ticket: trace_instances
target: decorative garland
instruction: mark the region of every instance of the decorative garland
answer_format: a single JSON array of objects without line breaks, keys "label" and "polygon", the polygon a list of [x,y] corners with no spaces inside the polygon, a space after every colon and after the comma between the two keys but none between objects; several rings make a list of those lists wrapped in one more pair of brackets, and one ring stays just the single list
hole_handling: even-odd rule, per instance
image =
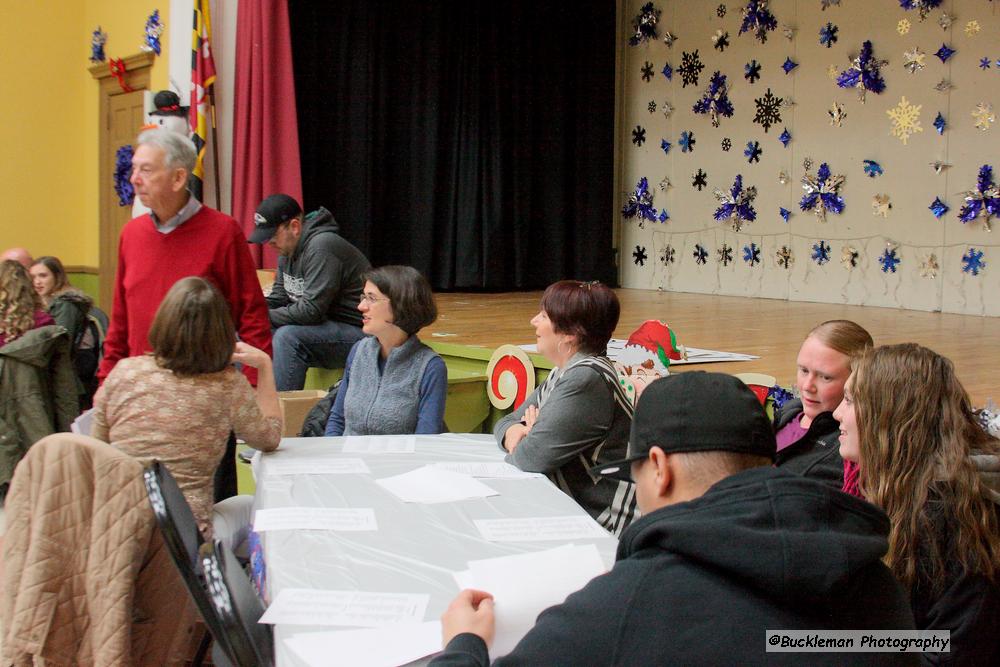
[{"label": "decorative garland", "polygon": [[629,219],[638,217],[641,227],[646,219],[651,222],[656,221],[656,211],[653,205],[653,198],[648,186],[648,182],[646,177],[641,177],[634,192],[630,194],[628,199],[622,210],[622,214],[624,218]]},{"label": "decorative garland", "polygon": [[130,175],[132,166],[133,148],[131,145],[127,144],[122,146],[117,150],[115,159],[114,182],[114,188],[118,198],[119,206],[132,206],[134,199],[134,188],[130,181]]},{"label": "decorative garland", "polygon": [[808,172],[802,178],[802,185],[806,193],[800,201],[800,208],[804,211],[813,210],[819,221],[825,222],[827,210],[840,215],[844,209],[845,201],[838,193],[846,178],[842,175],[832,176],[828,166],[825,162],[820,165],[815,178],[811,177]]},{"label": "decorative garland", "polygon": [[970,223],[978,217],[983,217],[985,229],[991,231],[990,219],[994,215],[1000,215],[1000,191],[994,181],[991,165],[982,165],[979,171],[976,190],[967,190],[964,194],[965,203],[960,210],[958,216],[963,223]]},{"label": "decorative garland", "polygon": [[871,40],[866,40],[863,44],[859,56],[853,60],[852,66],[840,74],[837,80],[837,86],[844,88],[858,88],[860,101],[864,104],[866,91],[870,91],[879,94],[885,89],[885,82],[880,73],[881,68],[888,61],[878,60],[873,57],[873,50]]},{"label": "decorative garland", "polygon": [[767,32],[777,29],[777,21],[775,17],[768,9],[768,0],[751,0],[742,8],[743,20],[738,34],[750,32],[763,44],[767,39]]},{"label": "decorative garland", "polygon": [[727,77],[716,70],[710,80],[709,88],[704,94],[693,106],[693,112],[700,114],[709,114],[714,127],[720,127],[720,116],[733,117],[734,108],[727,95]]}]

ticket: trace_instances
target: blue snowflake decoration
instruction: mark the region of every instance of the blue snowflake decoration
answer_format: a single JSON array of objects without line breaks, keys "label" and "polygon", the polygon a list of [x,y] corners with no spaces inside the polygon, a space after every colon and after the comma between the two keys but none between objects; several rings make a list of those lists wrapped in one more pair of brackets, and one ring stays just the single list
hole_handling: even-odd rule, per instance
[{"label": "blue snowflake decoration", "polygon": [[982,57],[979,65],[981,69],[985,70],[990,69],[991,65],[991,59],[988,57]]},{"label": "blue snowflake decoration", "polygon": [[744,78],[751,84],[755,83],[760,77],[761,66],[754,58],[750,62],[745,64],[744,71]]},{"label": "blue snowflake decoration", "polygon": [[131,145],[123,145],[118,149],[116,153],[114,177],[114,188],[118,198],[119,207],[132,206],[134,199],[134,188],[130,181],[130,177],[132,168],[133,148]]},{"label": "blue snowflake decoration", "polygon": [[643,266],[648,258],[645,247],[637,245],[634,250],[632,254],[634,263],[639,266]]},{"label": "blue snowflake decoration", "polygon": [[865,174],[872,178],[874,178],[883,174],[883,169],[878,162],[868,159],[863,160]]},{"label": "blue snowflake decoration", "polygon": [[791,213],[789,210],[783,207],[779,207],[779,214],[784,221],[784,222],[788,223]]},{"label": "blue snowflake decoration", "polygon": [[905,10],[910,10],[917,9],[919,13],[921,20],[925,19],[931,10],[932,9],[937,7],[941,4],[942,0],[900,0],[900,6]]},{"label": "blue snowflake decoration", "polygon": [[935,198],[934,202],[928,207],[936,218],[940,218],[944,215],[950,210],[948,206],[938,198]]},{"label": "blue snowflake decoration", "polygon": [[661,71],[663,75],[668,81],[672,80],[673,69],[669,62],[667,62]]},{"label": "blue snowflake decoration", "polygon": [[637,146],[641,146],[646,139],[645,135],[647,131],[638,124],[635,129],[632,130],[632,143]]},{"label": "blue snowflake decoration", "polygon": [[786,127],[777,139],[782,143],[782,145],[787,148],[788,144],[792,137]]},{"label": "blue snowflake decoration", "polygon": [[984,251],[970,247],[967,253],[962,256],[963,267],[962,270],[965,273],[970,273],[974,276],[978,276],[980,271],[986,269],[986,262],[983,261]]},{"label": "blue snowflake decoration", "polygon": [[686,131],[682,131],[680,138],[678,142],[681,147],[683,153],[693,152],[696,141],[692,132]]},{"label": "blue snowflake decoration", "polygon": [[706,249],[700,244],[696,244],[694,249],[693,256],[697,264],[703,265],[707,262],[708,253]]},{"label": "blue snowflake decoration", "polygon": [[936,129],[939,135],[943,135],[944,130],[946,129],[946,123],[945,119],[939,111],[933,123],[934,128]]},{"label": "blue snowflake decoration", "polygon": [[885,88],[885,83],[880,71],[885,62],[874,58],[872,45],[871,41],[867,40],[863,44],[859,56],[854,59],[851,67],[840,73],[837,79],[837,85],[842,88],[858,88],[860,100],[864,103],[867,90],[879,95]]},{"label": "blue snowflake decoration", "polygon": [[941,47],[934,53],[944,64],[957,50],[952,49],[943,43]]},{"label": "blue snowflake decoration", "polygon": [[161,36],[165,26],[161,23],[158,8],[147,19],[144,30],[144,43],[141,49],[147,51],[153,51],[158,57],[161,53],[160,35]]},{"label": "blue snowflake decoration", "polygon": [[827,163],[821,163],[815,178],[810,177],[808,173],[803,176],[802,181],[803,189],[807,192],[800,201],[800,208],[804,211],[813,210],[820,221],[825,221],[827,210],[840,215],[844,209],[845,203],[839,192],[844,180],[844,175],[832,176]]},{"label": "blue snowflake decoration", "polygon": [[637,184],[635,191],[631,193],[622,210],[622,214],[625,219],[638,218],[641,226],[644,220],[655,221],[656,217],[656,212],[653,206],[653,198],[648,186],[648,182],[646,177],[641,177]]},{"label": "blue snowflake decoration", "polygon": [[664,207],[661,211],[658,217],[659,223],[664,223],[668,221],[670,217],[666,209]]},{"label": "blue snowflake decoration", "polygon": [[664,138],[665,139],[661,139],[661,149],[665,152],[663,153],[668,154],[672,144]]},{"label": "blue snowflake decoration", "polygon": [[878,260],[881,266],[881,272],[886,273],[891,272],[896,273],[896,266],[902,262],[898,255],[895,247],[890,246],[879,256]]},{"label": "blue snowflake decoration", "polygon": [[629,45],[634,46],[652,39],[656,39],[658,35],[656,27],[661,13],[659,9],[654,8],[653,3],[649,2],[642,6],[640,12],[633,20],[633,33],[629,40]]},{"label": "blue snowflake decoration", "polygon": [[775,409],[781,409],[783,405],[794,398],[792,392],[776,384],[768,389],[768,398],[772,399],[774,404]]},{"label": "blue snowflake decoration", "polygon": [[782,68],[785,72],[787,76],[790,72],[798,66],[798,62],[792,61],[790,57],[786,57],[786,59],[782,65]]},{"label": "blue snowflake decoration", "polygon": [[751,243],[743,247],[743,261],[747,263],[751,267],[760,263],[760,247],[755,243]]},{"label": "blue snowflake decoration", "polygon": [[830,247],[824,240],[820,240],[818,244],[813,244],[811,257],[817,264],[821,266],[830,261]]},{"label": "blue snowflake decoration", "polygon": [[777,29],[777,21],[775,17],[768,9],[768,0],[751,0],[741,9],[743,17],[739,33],[750,32],[763,44],[767,39],[767,32]]},{"label": "blue snowflake decoration", "polygon": [[831,49],[832,45],[838,41],[837,35],[839,28],[831,23],[829,22],[819,31],[819,43]]},{"label": "blue snowflake decoration", "polygon": [[106,57],[104,49],[107,39],[107,34],[101,30],[101,26],[98,26],[92,33],[90,62],[96,63],[105,61]]},{"label": "blue snowflake decoration", "polygon": [[713,127],[720,127],[720,116],[732,117],[734,110],[733,106],[727,95],[727,77],[716,70],[710,80],[709,88],[693,106],[693,112],[700,114],[709,114]]},{"label": "blue snowflake decoration", "polygon": [[743,188],[741,175],[736,175],[733,186],[728,193],[718,189],[714,191],[716,199],[721,203],[714,213],[714,219],[721,222],[730,221],[735,232],[740,232],[743,224],[747,222],[751,222],[756,219],[756,212],[752,204],[757,194],[756,187]]},{"label": "blue snowflake decoration", "polygon": [[759,162],[762,153],[762,149],[757,141],[751,141],[753,142],[748,142],[744,151],[744,155],[748,158],[748,163]]},{"label": "blue snowflake decoration", "polygon": [[990,221],[992,216],[1000,214],[1000,190],[994,182],[991,165],[982,165],[978,176],[976,190],[971,190],[964,193],[965,202],[959,212],[958,217],[964,223],[968,223],[981,216],[984,220],[984,225],[987,231],[991,231]]}]

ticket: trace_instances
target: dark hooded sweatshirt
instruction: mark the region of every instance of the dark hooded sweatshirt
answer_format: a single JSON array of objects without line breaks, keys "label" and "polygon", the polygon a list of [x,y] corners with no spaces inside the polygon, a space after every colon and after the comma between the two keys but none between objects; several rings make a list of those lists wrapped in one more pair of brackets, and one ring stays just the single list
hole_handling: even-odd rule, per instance
[{"label": "dark hooded sweatshirt", "polygon": [[279,257],[275,281],[267,298],[271,327],[276,328],[287,324],[314,325],[330,320],[361,326],[361,315],[357,308],[363,289],[362,275],[371,268],[368,260],[361,252],[339,234],[339,226],[329,211],[322,207],[305,217],[301,236],[291,257]]},{"label": "dark hooded sweatshirt", "polygon": [[[766,629],[913,629],[913,621],[906,597],[881,559],[887,548],[888,520],[876,507],[812,480],[769,467],[747,470],[716,483],[701,498],[661,508],[635,521],[621,536],[614,568],[539,616],[536,624],[509,655],[496,661],[502,665],[884,665],[917,664],[916,653],[765,653]],[[432,665],[486,665],[489,659],[484,641],[468,632],[455,637]]]}]

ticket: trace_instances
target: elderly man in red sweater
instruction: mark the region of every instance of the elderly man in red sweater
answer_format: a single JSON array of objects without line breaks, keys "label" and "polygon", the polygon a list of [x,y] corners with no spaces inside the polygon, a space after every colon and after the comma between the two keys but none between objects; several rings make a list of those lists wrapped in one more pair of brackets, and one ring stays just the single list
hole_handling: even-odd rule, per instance
[{"label": "elderly man in red sweater", "polygon": [[[212,282],[226,298],[240,340],[271,354],[271,339],[268,312],[244,234],[235,219],[201,204],[187,189],[188,177],[195,165],[196,155],[194,146],[188,138],[165,129],[151,129],[140,133],[132,162],[131,181],[140,200],[151,212],[133,219],[124,226],[120,235],[112,314],[98,377],[102,382],[120,359],[149,352],[148,332],[156,311],[166,293],[177,280],[189,276],[200,276]],[[255,384],[256,370],[245,368],[248,379]]]}]

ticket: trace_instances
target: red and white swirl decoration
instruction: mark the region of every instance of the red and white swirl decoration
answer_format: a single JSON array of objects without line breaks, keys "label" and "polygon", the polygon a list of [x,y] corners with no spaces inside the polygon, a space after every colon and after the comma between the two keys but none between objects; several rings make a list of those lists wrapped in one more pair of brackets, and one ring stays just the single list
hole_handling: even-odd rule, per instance
[{"label": "red and white swirl decoration", "polygon": [[494,351],[487,368],[487,391],[491,404],[498,409],[517,409],[535,388],[535,374],[533,365],[525,352],[514,345],[502,345]]}]

